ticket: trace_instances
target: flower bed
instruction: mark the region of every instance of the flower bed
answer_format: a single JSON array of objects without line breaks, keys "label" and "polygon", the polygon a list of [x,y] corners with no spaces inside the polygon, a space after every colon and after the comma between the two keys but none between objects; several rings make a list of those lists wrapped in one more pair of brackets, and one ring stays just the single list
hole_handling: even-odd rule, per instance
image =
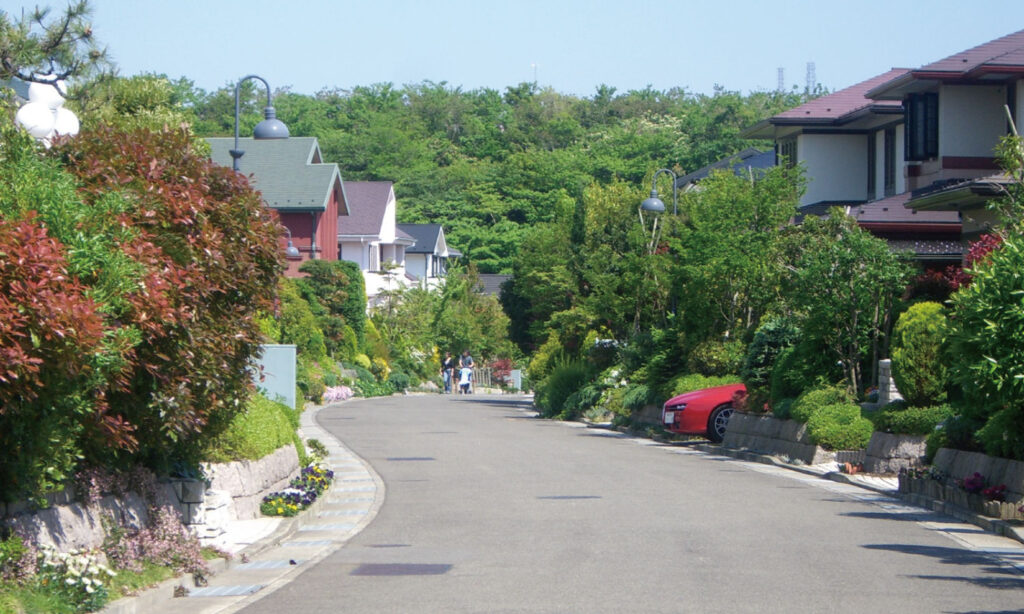
[{"label": "flower bed", "polygon": [[950,504],[959,508],[996,519],[1014,521],[1024,521],[1024,504],[1020,501],[1006,501],[1007,489],[1005,484],[988,485],[987,479],[978,472],[960,479],[951,478],[948,474],[933,467],[925,469],[903,469],[899,475],[899,493],[923,496]]},{"label": "flower bed", "polygon": [[320,464],[313,464],[302,469],[300,475],[291,481],[289,488],[267,495],[263,500],[260,508],[262,513],[269,516],[294,516],[314,503],[318,497],[328,489],[334,476],[333,471]]}]

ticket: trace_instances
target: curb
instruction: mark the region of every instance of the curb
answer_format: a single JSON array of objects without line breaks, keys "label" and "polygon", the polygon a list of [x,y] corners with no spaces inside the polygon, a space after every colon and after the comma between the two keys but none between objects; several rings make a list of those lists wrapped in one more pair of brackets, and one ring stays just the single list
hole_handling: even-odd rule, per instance
[{"label": "curb", "polygon": [[[341,481],[336,479],[328,490],[307,508],[295,516],[284,518],[271,533],[236,552],[230,559],[220,558],[208,562],[207,579],[231,569],[240,562],[243,556],[252,558],[269,549],[279,546],[293,536],[304,526],[313,524],[332,490],[340,485]],[[152,587],[142,589],[139,594],[119,599],[109,603],[99,611],[103,614],[136,614],[149,612],[157,609],[159,605],[165,602],[178,586],[192,587],[194,583],[192,575],[186,573],[163,581]],[[299,434],[303,441],[313,438],[324,440],[324,443],[342,448],[366,467],[377,489],[376,501],[373,507],[351,532],[349,539],[365,528],[374,518],[382,503],[384,488],[380,478],[368,463],[317,424],[315,418],[328,405],[308,407],[300,416]],[[344,544],[346,539],[315,558],[322,558]]]}]

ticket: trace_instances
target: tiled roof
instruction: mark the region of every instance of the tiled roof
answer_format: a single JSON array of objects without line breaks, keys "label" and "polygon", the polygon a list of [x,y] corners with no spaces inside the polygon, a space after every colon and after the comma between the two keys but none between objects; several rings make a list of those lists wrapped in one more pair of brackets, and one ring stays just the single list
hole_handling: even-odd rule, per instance
[{"label": "tiled roof", "polygon": [[416,245],[406,249],[406,253],[422,253],[433,254],[435,251],[442,232],[442,226],[439,224],[397,224],[397,228],[413,237],[416,241]]},{"label": "tiled roof", "polygon": [[763,150],[751,147],[743,150],[736,154],[713,163],[698,170],[678,178],[677,187],[685,186],[705,178],[713,171],[731,167],[736,174],[746,174],[746,169],[768,169],[776,165],[775,149]]},{"label": "tiled roof", "polygon": [[[286,139],[255,140],[251,138],[239,138],[239,148],[245,152],[239,163],[239,172],[251,176],[252,186],[259,190],[268,206],[280,210],[295,210],[326,211],[333,189],[345,190],[341,185],[341,176],[336,164],[319,163],[319,147],[314,137],[294,137]],[[229,152],[234,146],[234,138],[206,138],[211,148],[211,159],[218,164],[231,167],[233,162]],[[339,206],[344,207],[344,202],[339,202]]]},{"label": "tiled roof", "polygon": [[956,239],[885,239],[892,251],[911,251],[918,257],[926,257],[931,258],[942,257],[946,259],[959,261],[963,255],[964,249],[962,243]]},{"label": "tiled roof", "polygon": [[769,121],[773,123],[798,123],[809,120],[826,121],[830,123],[841,123],[842,118],[871,107],[888,107],[897,108],[901,106],[900,101],[876,101],[866,97],[866,93],[878,86],[908,73],[909,69],[895,68],[885,73],[828,95],[810,101],[795,108],[773,116]]},{"label": "tiled roof", "polygon": [[967,77],[973,73],[986,72],[997,67],[1018,66],[1024,71],[1024,29],[952,55],[941,60],[925,65],[914,71],[916,77],[920,73],[948,73],[952,75]]},{"label": "tiled roof", "polygon": [[911,192],[906,192],[852,207],[849,214],[860,224],[888,224],[905,225],[910,224],[919,225],[949,225],[954,231],[960,227],[960,217],[956,211],[918,211],[905,206],[911,196]]},{"label": "tiled roof", "polygon": [[367,182],[351,181],[346,183],[346,194],[349,204],[350,215],[338,222],[339,235],[355,235],[376,236],[380,235],[389,197],[393,186],[393,182],[387,181],[371,181]]},{"label": "tiled roof", "polygon": [[929,82],[944,81],[975,80],[983,78],[996,79],[995,84],[1000,77],[1011,78],[1024,73],[1024,29],[925,65],[906,74],[895,77],[888,82],[880,84],[867,94],[873,98],[894,100],[903,98],[906,94],[921,90]]},{"label": "tiled roof", "polygon": [[492,274],[479,274],[480,286],[480,294],[499,296],[501,291],[501,285],[506,281],[512,278],[512,275]]}]

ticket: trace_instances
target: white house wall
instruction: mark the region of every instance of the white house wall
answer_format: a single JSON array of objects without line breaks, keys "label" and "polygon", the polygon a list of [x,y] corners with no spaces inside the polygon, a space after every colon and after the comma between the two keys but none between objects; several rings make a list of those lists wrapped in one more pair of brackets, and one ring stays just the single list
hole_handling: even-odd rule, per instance
[{"label": "white house wall", "polygon": [[804,165],[808,184],[806,193],[801,200],[801,204],[809,204],[824,201],[860,201],[866,199],[867,155],[867,139],[861,134],[803,134],[798,137],[797,150],[798,160]]},{"label": "white house wall", "polygon": [[406,263],[405,267],[407,272],[418,279],[422,280],[428,276],[428,255],[420,253],[406,253]]},{"label": "white house wall", "polygon": [[994,147],[1006,132],[1006,120],[1003,108],[1006,102],[1006,91],[1004,86],[985,86],[973,85],[967,86],[945,85],[940,89],[939,106],[939,148],[941,156],[994,157]]},{"label": "white house wall", "polygon": [[368,246],[360,242],[341,242],[339,246],[339,259],[356,263],[363,272],[369,269],[369,261]]}]

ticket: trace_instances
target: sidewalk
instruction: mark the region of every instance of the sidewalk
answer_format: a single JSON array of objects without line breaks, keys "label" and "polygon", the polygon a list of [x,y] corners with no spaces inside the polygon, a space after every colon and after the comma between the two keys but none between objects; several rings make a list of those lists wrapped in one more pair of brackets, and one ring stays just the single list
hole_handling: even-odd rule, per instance
[{"label": "sidewalk", "polygon": [[952,517],[963,522],[975,525],[983,530],[1024,544],[1024,526],[1015,526],[1005,521],[983,516],[966,509],[920,495],[899,493],[899,479],[895,476],[888,476],[864,474],[848,474],[841,472],[839,463],[828,463],[820,465],[795,465],[777,457],[744,450],[736,450],[724,448],[719,444],[696,444],[694,448],[706,453],[729,456],[737,459],[768,464],[841,483],[847,484],[899,499],[909,504]]},{"label": "sidewalk", "polygon": [[236,612],[257,599],[281,587],[303,571],[340,548],[372,521],[383,503],[385,485],[370,465],[358,457],[316,424],[315,417],[323,407],[314,407],[302,412],[299,433],[304,441],[312,438],[320,440],[330,452],[327,461],[336,476],[330,489],[305,511],[292,518],[272,517],[233,521],[216,546],[234,555],[230,562],[219,559],[211,563],[211,572],[205,580],[197,582],[189,575],[169,580],[136,596],[112,602],[100,612],[111,614],[170,614],[184,612],[191,614],[208,614]]}]

